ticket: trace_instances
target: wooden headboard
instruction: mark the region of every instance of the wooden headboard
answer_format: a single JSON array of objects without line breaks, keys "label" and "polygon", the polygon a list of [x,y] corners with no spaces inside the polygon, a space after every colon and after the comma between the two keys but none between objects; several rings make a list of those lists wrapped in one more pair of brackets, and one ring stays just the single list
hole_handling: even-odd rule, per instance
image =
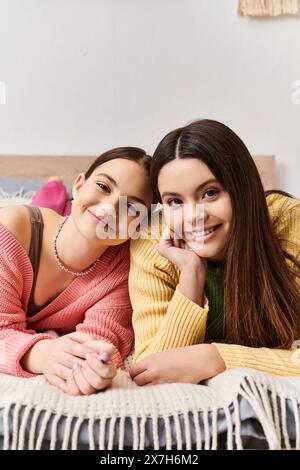
[{"label": "wooden headboard", "polygon": [[[84,172],[94,160],[96,156],[25,156],[20,155],[16,156],[8,156],[2,155],[0,158],[0,177],[7,177],[46,181],[51,175],[57,175],[61,177],[64,182],[68,185],[72,184],[75,178],[79,173]],[[255,156],[253,157],[260,173],[265,189],[271,189],[275,188],[276,181],[275,176],[275,155],[265,155],[263,156]]]},{"label": "wooden headboard", "polygon": [[46,181],[50,176],[57,175],[68,185],[72,184],[75,178],[79,173],[84,172],[95,159],[97,157],[85,156],[33,156],[19,155],[13,156],[0,156],[0,177],[6,177],[17,178]]}]

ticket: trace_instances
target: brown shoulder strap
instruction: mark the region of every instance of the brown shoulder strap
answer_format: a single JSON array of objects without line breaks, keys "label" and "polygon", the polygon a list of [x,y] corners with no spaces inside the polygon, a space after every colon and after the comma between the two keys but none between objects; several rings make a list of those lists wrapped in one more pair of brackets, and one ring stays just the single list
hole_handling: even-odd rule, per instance
[{"label": "brown shoulder strap", "polygon": [[42,241],[44,225],[42,215],[39,207],[27,205],[28,209],[30,213],[31,229],[31,239],[29,251],[29,258],[31,262],[33,271],[33,283],[29,300],[28,304],[27,313],[30,317],[30,313],[36,311],[36,307],[33,300],[35,289],[38,271],[40,262],[40,258],[42,245]]}]

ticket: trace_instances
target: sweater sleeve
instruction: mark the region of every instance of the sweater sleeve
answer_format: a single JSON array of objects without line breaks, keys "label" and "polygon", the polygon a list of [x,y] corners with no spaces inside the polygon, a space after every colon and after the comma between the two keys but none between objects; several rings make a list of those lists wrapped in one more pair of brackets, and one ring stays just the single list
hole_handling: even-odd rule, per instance
[{"label": "sweater sleeve", "polygon": [[97,336],[98,338],[115,346],[116,352],[112,358],[118,368],[122,366],[124,360],[130,352],[133,344],[132,319],[132,309],[129,296],[128,287],[129,257],[129,243],[127,247],[123,252],[124,255],[121,261],[112,272],[108,275],[107,282],[108,288],[104,296],[85,312],[84,321],[76,326],[76,330]]},{"label": "sweater sleeve", "polygon": [[178,272],[172,264],[158,253],[157,248],[158,241],[154,239],[140,239],[131,242],[131,260],[129,280],[129,288],[131,301],[133,309],[133,325],[135,336],[135,362],[153,353],[179,347],[195,344],[204,340],[208,308],[207,300],[204,309],[181,293],[177,285],[179,278]]},{"label": "sweater sleeve", "polygon": [[244,367],[253,368],[262,372],[274,375],[280,375],[284,376],[288,375],[295,376],[300,375],[300,349],[292,350],[288,350],[264,348],[254,348],[243,346],[228,344],[216,344],[214,343],[225,364],[226,369],[230,369]]},{"label": "sweater sleeve", "polygon": [[26,319],[26,315],[22,307],[23,283],[23,279],[18,268],[18,260],[9,257],[2,245],[0,256],[2,256],[0,270],[0,372],[21,377],[31,377],[35,375],[24,370],[21,365],[21,360],[25,353],[37,342],[43,339],[52,339],[48,334],[40,334],[31,329],[27,329]]},{"label": "sweater sleeve", "polygon": [[[236,345],[224,344],[215,344],[221,356],[225,363],[227,369],[242,367],[247,367],[254,368],[261,371],[275,375],[300,375],[300,350],[288,350],[264,348],[254,348]],[[281,198],[273,200],[272,209],[270,212],[271,220],[276,222],[275,229],[282,247],[300,261],[300,201],[289,198]],[[300,280],[296,277],[296,281],[300,291]],[[288,265],[293,265],[289,261]]]}]

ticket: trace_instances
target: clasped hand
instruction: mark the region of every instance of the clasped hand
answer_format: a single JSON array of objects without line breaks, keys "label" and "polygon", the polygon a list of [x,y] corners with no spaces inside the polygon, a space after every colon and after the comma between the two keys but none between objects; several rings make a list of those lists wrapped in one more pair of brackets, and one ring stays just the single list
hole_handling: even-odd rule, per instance
[{"label": "clasped hand", "polygon": [[190,346],[167,350],[162,352],[153,353],[131,366],[130,374],[135,383],[140,386],[167,383],[186,383],[197,384],[222,372],[226,369],[224,362],[217,349],[213,344],[199,344]]},{"label": "clasped hand", "polygon": [[37,373],[43,373],[50,384],[55,386],[64,392],[71,395],[88,395],[107,388],[116,374],[116,367],[111,358],[116,351],[114,346],[106,341],[98,340],[96,336],[77,331],[54,339],[48,339],[37,342],[25,356],[23,359],[23,367],[30,372]]}]

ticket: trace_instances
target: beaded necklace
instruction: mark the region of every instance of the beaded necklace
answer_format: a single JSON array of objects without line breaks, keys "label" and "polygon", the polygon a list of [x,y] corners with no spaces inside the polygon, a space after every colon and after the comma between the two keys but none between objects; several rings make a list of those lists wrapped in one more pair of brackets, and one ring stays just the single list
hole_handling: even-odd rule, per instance
[{"label": "beaded necklace", "polygon": [[81,276],[86,275],[91,272],[98,262],[101,256],[101,255],[88,267],[85,270],[81,271],[74,271],[69,268],[63,263],[59,257],[57,250],[57,239],[60,233],[63,226],[69,217],[67,215],[60,224],[59,224],[53,239],[52,245],[52,249],[53,255],[59,267],[65,272],[74,276]]}]

